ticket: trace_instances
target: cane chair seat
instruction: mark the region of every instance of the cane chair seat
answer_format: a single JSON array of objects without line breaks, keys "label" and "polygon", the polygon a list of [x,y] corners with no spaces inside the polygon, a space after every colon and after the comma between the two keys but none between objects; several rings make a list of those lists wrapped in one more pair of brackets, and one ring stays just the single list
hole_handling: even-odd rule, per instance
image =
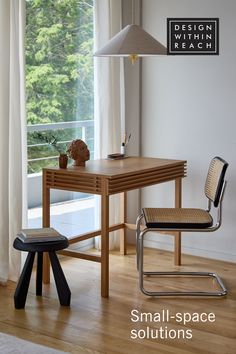
[{"label": "cane chair seat", "polygon": [[199,228],[199,229],[211,227],[213,223],[213,219],[208,211],[202,209],[184,208],[178,208],[180,209],[172,208],[143,208],[143,212],[147,228],[174,228],[172,229],[180,228]]}]

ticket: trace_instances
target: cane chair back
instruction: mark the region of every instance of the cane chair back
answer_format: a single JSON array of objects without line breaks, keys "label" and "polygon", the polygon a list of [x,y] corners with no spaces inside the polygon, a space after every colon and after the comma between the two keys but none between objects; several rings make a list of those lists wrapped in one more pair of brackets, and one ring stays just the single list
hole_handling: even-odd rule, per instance
[{"label": "cane chair back", "polygon": [[215,207],[217,207],[218,206],[224,182],[225,173],[228,166],[228,164],[226,161],[219,157],[214,157],[211,162],[209,168],[206,180],[205,187],[205,193],[206,197],[212,201]]}]

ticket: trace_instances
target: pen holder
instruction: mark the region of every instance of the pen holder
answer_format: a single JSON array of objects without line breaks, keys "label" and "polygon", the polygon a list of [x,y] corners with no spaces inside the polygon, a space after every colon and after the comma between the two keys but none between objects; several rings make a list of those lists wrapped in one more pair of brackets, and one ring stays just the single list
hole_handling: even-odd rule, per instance
[{"label": "pen holder", "polygon": [[121,153],[123,155],[125,155],[126,151],[125,152],[126,148],[124,143],[122,143],[121,148],[120,154]]}]

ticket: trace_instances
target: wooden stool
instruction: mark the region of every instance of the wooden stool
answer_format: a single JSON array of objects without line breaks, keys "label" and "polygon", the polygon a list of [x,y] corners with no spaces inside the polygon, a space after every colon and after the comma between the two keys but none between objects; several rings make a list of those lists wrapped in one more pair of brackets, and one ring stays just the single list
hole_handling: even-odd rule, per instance
[{"label": "wooden stool", "polygon": [[14,298],[15,308],[20,309],[24,308],[28,291],[35,255],[36,252],[38,254],[37,261],[36,286],[36,295],[41,297],[42,293],[42,280],[43,258],[43,252],[48,252],[53,272],[57,290],[60,303],[63,306],[70,306],[71,293],[57,256],[56,251],[63,249],[68,247],[69,243],[67,238],[65,236],[64,240],[57,240],[50,242],[40,242],[24,243],[18,238],[14,239],[13,247],[18,250],[29,252],[23,269],[15,291]]}]

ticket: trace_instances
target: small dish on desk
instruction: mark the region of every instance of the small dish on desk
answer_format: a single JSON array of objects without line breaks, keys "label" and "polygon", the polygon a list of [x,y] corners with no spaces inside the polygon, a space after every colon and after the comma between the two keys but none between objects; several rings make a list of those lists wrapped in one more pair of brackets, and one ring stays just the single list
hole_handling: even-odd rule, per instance
[{"label": "small dish on desk", "polygon": [[107,157],[109,159],[116,160],[120,159],[124,159],[125,158],[125,154],[117,153],[113,153],[115,154],[108,154]]}]

